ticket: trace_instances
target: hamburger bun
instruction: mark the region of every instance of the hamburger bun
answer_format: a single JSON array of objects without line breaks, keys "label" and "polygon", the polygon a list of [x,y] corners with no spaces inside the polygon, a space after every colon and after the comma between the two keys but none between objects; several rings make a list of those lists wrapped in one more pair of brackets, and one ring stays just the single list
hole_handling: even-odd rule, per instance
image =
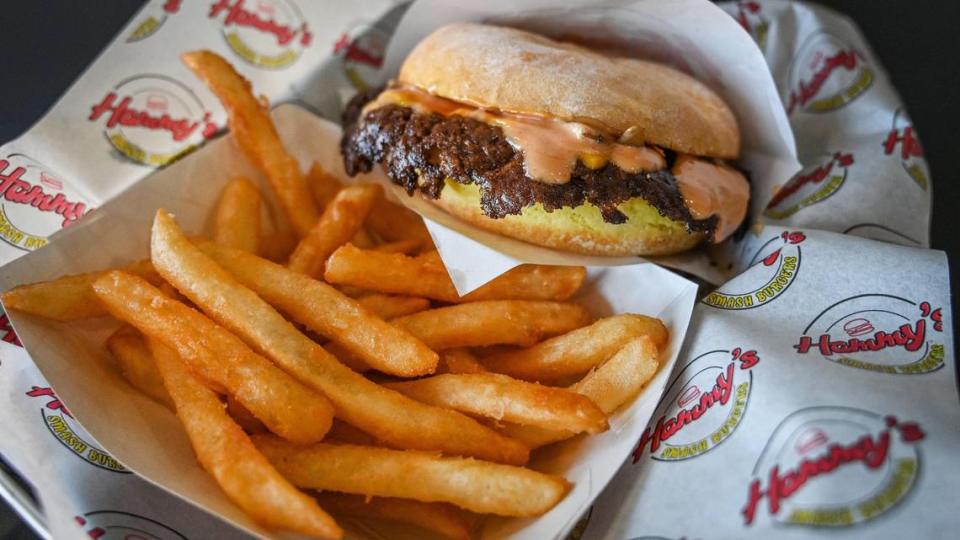
[{"label": "hamburger bun", "polygon": [[740,135],[733,112],[716,93],[692,77],[666,66],[636,59],[606,56],[574,44],[555,41],[542,36],[510,28],[472,23],[458,23],[442,27],[429,35],[416,46],[403,63],[398,78],[401,83],[418,87],[438,96],[479,107],[579,122],[618,136],[630,130],[630,142],[651,144],[688,154],[725,159],[737,159],[740,149]]}]

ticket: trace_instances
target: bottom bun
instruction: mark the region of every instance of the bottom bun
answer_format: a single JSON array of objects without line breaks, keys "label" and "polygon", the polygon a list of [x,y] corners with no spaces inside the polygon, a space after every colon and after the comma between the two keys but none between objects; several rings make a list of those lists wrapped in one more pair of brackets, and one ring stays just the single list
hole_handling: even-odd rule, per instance
[{"label": "bottom bun", "polygon": [[440,199],[426,199],[460,219],[487,230],[534,244],[583,254],[604,256],[655,255],[668,255],[691,249],[705,237],[702,233],[689,233],[684,223],[664,217],[643,199],[635,197],[617,206],[628,218],[624,224],[611,224],[603,221],[599,208],[587,203],[574,208],[564,208],[550,212],[545,211],[540,203],[524,208],[520,215],[511,215],[496,220],[487,216],[481,211],[479,186],[467,185],[447,180]]}]

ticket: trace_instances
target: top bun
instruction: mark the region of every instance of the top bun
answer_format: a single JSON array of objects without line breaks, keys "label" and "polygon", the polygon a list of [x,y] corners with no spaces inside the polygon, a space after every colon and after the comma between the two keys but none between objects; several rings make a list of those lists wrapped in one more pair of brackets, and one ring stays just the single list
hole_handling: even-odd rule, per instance
[{"label": "top bun", "polygon": [[413,85],[439,96],[478,107],[545,116],[587,124],[619,136],[632,127],[631,141],[656,145],[683,153],[734,160],[739,154],[740,136],[735,117],[724,101],[706,86],[688,75],[663,65],[629,58],[607,56],[573,44],[558,42],[542,36],[510,28],[471,23],[458,23],[439,28],[420,42],[406,59],[399,73],[399,82]]}]

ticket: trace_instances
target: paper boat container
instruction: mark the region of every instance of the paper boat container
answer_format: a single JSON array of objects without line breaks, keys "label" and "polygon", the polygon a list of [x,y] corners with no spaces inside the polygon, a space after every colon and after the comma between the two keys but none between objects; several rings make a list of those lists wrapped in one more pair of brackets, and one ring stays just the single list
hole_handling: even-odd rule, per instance
[{"label": "paper boat container", "polygon": [[[103,348],[104,339],[118,324],[107,318],[65,324],[12,312],[12,324],[40,370],[90,435],[126,467],[155,484],[250,533],[264,537],[278,537],[278,533],[259,527],[228,499],[198,464],[186,435],[173,413],[137,392],[120,377]],[[670,345],[662,354],[660,371],[633,404],[613,416],[610,430],[598,436],[575,439],[534,456],[533,468],[566,476],[576,486],[556,508],[539,519],[489,519],[480,538],[542,539],[559,537],[573,527],[631,452],[656,407],[681,346],[695,299],[696,285],[650,263],[645,264],[591,269],[588,281],[576,300],[589,308],[596,317],[632,311],[662,318],[671,333]],[[51,244],[8,265],[0,279],[0,288],[121,265],[148,256],[149,228],[156,209],[166,207],[189,234],[202,234],[207,228],[210,211],[230,175],[245,174],[267,191],[263,179],[249,167],[227,136],[213,142],[187,158],[147,178],[56,237]],[[276,108],[273,115],[284,143],[305,169],[315,158],[347,182],[337,150],[340,128],[293,105]],[[396,530],[375,530],[365,526],[350,533],[358,537],[398,538],[407,533]]]}]

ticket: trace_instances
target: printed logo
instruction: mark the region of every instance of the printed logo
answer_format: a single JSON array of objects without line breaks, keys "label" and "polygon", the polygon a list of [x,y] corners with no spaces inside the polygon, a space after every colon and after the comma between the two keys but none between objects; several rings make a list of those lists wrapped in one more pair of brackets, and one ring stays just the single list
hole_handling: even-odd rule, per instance
[{"label": "printed logo", "polygon": [[821,527],[849,526],[876,518],[899,504],[916,483],[920,465],[919,443],[925,434],[916,423],[899,421],[894,417],[846,407],[813,407],[794,412],[781,422],[769,440],[754,467],[745,505],[741,512],[747,525],[753,524],[764,510],[775,523]]},{"label": "printed logo", "polygon": [[776,191],[764,211],[765,216],[776,219],[784,219],[794,214],[803,208],[816,204],[830,197],[840,189],[846,180],[850,169],[854,164],[854,154],[837,151],[825,162],[803,169]]},{"label": "printed logo", "polygon": [[100,468],[115,472],[128,473],[124,467],[105,451],[88,440],[82,427],[74,418],[72,414],[57,397],[52,388],[34,386],[24,394],[29,397],[41,398],[44,402],[41,412],[44,422],[51,433],[60,443],[80,458]]},{"label": "printed logo", "polygon": [[380,83],[380,75],[379,70],[383,64],[385,51],[389,36],[381,30],[373,26],[363,25],[341,35],[334,44],[333,54],[341,58],[344,74],[354,87],[361,92]]},{"label": "printed logo", "polygon": [[761,5],[757,2],[753,1],[740,1],[735,5],[736,12],[733,16],[738,23],[748,32],[757,44],[760,50],[765,52],[767,43],[767,38],[770,26],[769,20],[763,16]]},{"label": "printed logo", "polygon": [[210,19],[221,19],[223,37],[233,52],[252,65],[263,68],[279,69],[287,67],[295,62],[312,42],[313,36],[306,21],[295,4],[288,0],[256,0],[248,2],[244,0],[218,0],[212,4],[208,15]]},{"label": "printed logo", "polygon": [[873,223],[863,223],[849,226],[842,234],[851,234],[883,241],[885,242],[903,244],[910,244],[918,246],[922,244],[919,240],[908,236],[887,226]]},{"label": "printed logo", "polygon": [[15,332],[6,313],[2,313],[0,316],[0,341],[2,341],[22,348],[23,346],[19,338]]},{"label": "printed logo", "polygon": [[[160,11],[155,13],[151,12],[147,13],[145,18],[137,25],[127,38],[126,42],[130,43],[144,40],[157,32],[166,21],[169,16],[177,13],[181,6],[182,0],[166,0],[160,7]],[[153,11],[156,9],[153,4],[150,4],[147,9]]]},{"label": "printed logo", "polygon": [[633,454],[633,463],[637,463],[648,449],[652,459],[660,461],[677,461],[692,458],[708,452],[732,435],[742,420],[750,395],[753,379],[752,369],[760,360],[756,350],[745,351],[738,347],[731,350],[716,350],[700,355],[684,367],[669,384],[653,416],[657,420],[645,429]]},{"label": "printed logo", "polygon": [[707,295],[702,302],[713,307],[728,310],[743,310],[761,306],[774,300],[786,291],[797,277],[801,261],[801,244],[806,238],[803,232],[785,232],[769,240],[760,247],[750,260],[750,269],[722,288]]},{"label": "printed logo", "polygon": [[862,294],[845,299],[830,306],[819,314],[805,329],[797,344],[793,346],[797,353],[820,355],[823,359],[850,367],[891,374],[924,374],[940,369],[944,364],[944,346],[940,339],[943,328],[941,308],[933,309],[930,303],[925,301],[918,303],[901,297],[885,294]]},{"label": "printed logo", "polygon": [[88,121],[104,124],[104,135],[117,151],[134,162],[154,167],[160,167],[173,162],[216,134],[217,126],[210,120],[211,116],[197,96],[188,87],[173,79],[162,75],[147,75],[135,76],[122,81],[104,96],[100,102],[92,105]]},{"label": "printed logo", "polygon": [[918,137],[915,135],[912,124],[902,108],[898,108],[894,114],[891,128],[883,142],[883,148],[886,155],[895,155],[899,158],[904,169],[907,173],[925,192],[929,189],[929,174],[927,165],[923,157],[923,150]]},{"label": "printed logo", "polygon": [[77,195],[66,187],[64,182],[32,160],[21,154],[11,154],[0,160],[0,240],[23,251],[32,251],[47,244],[47,238],[58,230],[73,224],[91,210]]},{"label": "printed logo", "polygon": [[92,540],[188,540],[185,536],[170,527],[150,518],[128,512],[105,510],[87,512],[82,516],[75,516],[75,520],[85,531]]},{"label": "printed logo", "polygon": [[790,67],[788,78],[789,94],[787,101],[787,111],[790,115],[798,108],[809,113],[822,113],[835,110],[846,105],[864,93],[871,85],[874,79],[874,74],[861,53],[832,35],[821,32],[810,35],[800,48]]}]

